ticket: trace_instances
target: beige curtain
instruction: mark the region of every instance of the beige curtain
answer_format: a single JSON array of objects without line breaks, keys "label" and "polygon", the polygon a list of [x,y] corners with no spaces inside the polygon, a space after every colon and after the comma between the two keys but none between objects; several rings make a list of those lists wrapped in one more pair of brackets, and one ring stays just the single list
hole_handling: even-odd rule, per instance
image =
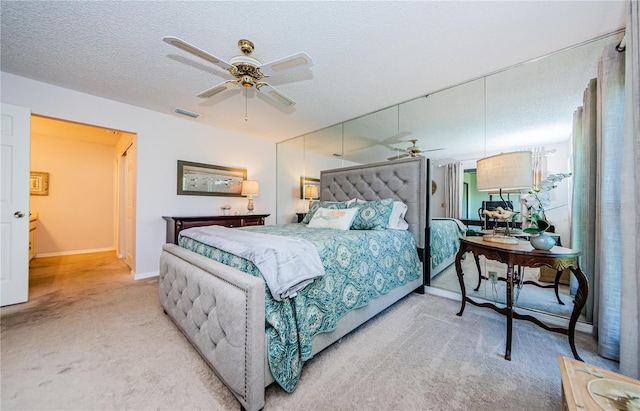
[{"label": "beige curtain", "polygon": [[617,50],[617,44],[612,44],[605,47],[599,66],[598,79],[597,154],[596,191],[596,259],[594,287],[597,291],[594,310],[596,311],[599,354],[604,357],[619,360],[620,337],[621,268],[621,207],[620,203],[623,178],[621,161],[623,154],[625,108],[624,110],[625,55]]},{"label": "beige curtain", "polygon": [[462,192],[463,174],[461,170],[461,164],[457,162],[445,164],[444,190],[445,202],[445,217],[459,219],[461,218],[462,204]]},{"label": "beige curtain", "polygon": [[627,19],[625,60],[625,120],[622,165],[622,175],[625,181],[621,196],[621,251],[622,265],[621,270],[622,280],[620,308],[621,315],[620,336],[620,371],[624,374],[640,380],[640,347],[639,343],[640,323],[640,162],[640,35],[640,4],[638,0],[630,0]]},{"label": "beige curtain", "polygon": [[[597,108],[596,104],[597,80],[593,78],[589,83],[583,95],[583,106],[577,109],[574,115],[573,146],[574,163],[573,178],[571,237],[571,248],[582,251],[581,267],[591,285],[586,305],[586,321],[597,323],[593,315],[594,299],[598,292],[597,288],[593,287],[595,283],[595,220],[594,215],[596,208],[596,126]],[[577,280],[571,277],[571,294],[574,295],[577,290]]]},{"label": "beige curtain", "polygon": [[544,147],[536,147],[532,149],[532,156],[533,178],[533,186],[538,187],[543,180],[547,177],[547,154],[545,151]]}]

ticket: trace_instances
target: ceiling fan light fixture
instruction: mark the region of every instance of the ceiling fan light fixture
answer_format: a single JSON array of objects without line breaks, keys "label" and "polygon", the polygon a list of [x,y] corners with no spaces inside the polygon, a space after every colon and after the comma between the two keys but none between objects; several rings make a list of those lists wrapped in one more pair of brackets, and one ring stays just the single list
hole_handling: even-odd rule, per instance
[{"label": "ceiling fan light fixture", "polygon": [[250,88],[254,86],[255,85],[255,81],[254,78],[248,75],[245,75],[241,77],[240,82],[241,85],[246,88]]}]

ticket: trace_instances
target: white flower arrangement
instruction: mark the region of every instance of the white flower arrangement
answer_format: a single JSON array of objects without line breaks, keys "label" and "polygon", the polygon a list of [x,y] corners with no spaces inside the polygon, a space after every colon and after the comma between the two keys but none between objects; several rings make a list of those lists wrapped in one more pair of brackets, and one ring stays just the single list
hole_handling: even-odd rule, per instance
[{"label": "white flower arrangement", "polygon": [[529,212],[524,217],[531,222],[532,226],[523,231],[530,234],[537,234],[546,230],[551,226],[547,220],[545,212],[545,207],[551,206],[550,195],[550,190],[557,187],[557,183],[565,178],[570,177],[573,173],[559,173],[549,175],[546,179],[542,181],[538,187],[534,187],[530,189],[528,194],[522,198],[522,202]]}]

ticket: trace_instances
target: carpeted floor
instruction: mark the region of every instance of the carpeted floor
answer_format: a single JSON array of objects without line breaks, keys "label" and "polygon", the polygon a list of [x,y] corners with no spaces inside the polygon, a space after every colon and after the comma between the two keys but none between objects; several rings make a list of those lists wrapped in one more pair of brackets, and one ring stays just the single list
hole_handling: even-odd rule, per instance
[{"label": "carpeted floor", "polygon": [[[237,410],[239,405],[163,312],[158,302],[157,279],[134,281],[128,276],[128,268],[108,252],[89,255],[37,259],[32,262],[31,299],[28,303],[1,308],[1,410]],[[550,410],[560,408],[560,380],[557,355],[572,356],[565,336],[547,332],[530,323],[515,322],[512,361],[504,360],[505,318],[490,310],[468,306],[463,316],[458,318],[459,302],[431,295],[412,294],[306,363],[298,389],[289,395],[273,384],[266,391],[266,409],[281,410]],[[595,341],[591,336],[578,333],[577,349],[587,362],[616,371],[618,365],[595,355]]]}]

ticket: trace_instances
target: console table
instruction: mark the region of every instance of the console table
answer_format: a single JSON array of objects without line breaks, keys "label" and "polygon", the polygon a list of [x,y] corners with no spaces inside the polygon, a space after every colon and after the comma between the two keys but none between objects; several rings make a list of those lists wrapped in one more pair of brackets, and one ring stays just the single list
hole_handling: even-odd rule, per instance
[{"label": "console table", "polygon": [[[586,277],[580,268],[578,259],[581,254],[579,251],[557,246],[548,251],[535,250],[528,241],[522,241],[518,244],[506,244],[483,241],[482,237],[469,237],[460,239],[460,249],[456,256],[455,264],[462,295],[461,308],[457,315],[462,316],[467,301],[476,306],[489,308],[507,317],[507,336],[505,354],[505,359],[511,360],[512,324],[514,318],[529,321],[549,331],[556,332],[567,335],[572,352],[576,359],[581,360],[575,347],[575,326],[586,301],[588,293],[588,283]],[[519,314],[513,310],[513,288],[514,266],[529,267],[538,267],[547,266],[557,271],[569,268],[578,281],[578,288],[574,301],[574,306],[567,329],[548,326],[532,316]],[[494,260],[507,264],[506,289],[506,307],[501,308],[491,303],[478,303],[467,296],[464,282],[461,262],[463,255],[468,252],[473,253],[475,259],[483,254],[487,259]]]},{"label": "console table", "polygon": [[228,227],[242,227],[249,226],[264,225],[265,219],[271,214],[253,214],[249,215],[229,215],[207,216],[193,216],[185,217],[163,216],[163,219],[167,221],[166,243],[178,244],[178,236],[181,230],[194,227],[214,225],[220,225]]}]

